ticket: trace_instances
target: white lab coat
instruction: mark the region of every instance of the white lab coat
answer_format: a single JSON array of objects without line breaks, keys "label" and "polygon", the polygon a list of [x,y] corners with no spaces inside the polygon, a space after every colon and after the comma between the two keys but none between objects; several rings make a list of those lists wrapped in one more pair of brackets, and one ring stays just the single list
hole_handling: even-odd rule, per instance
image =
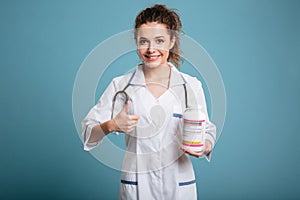
[{"label": "white lab coat", "polygon": [[[180,149],[182,137],[182,126],[183,124],[182,115],[185,108],[185,96],[183,84],[187,86],[188,105],[202,107],[207,117],[205,139],[210,140],[213,145],[215,144],[216,132],[215,126],[209,120],[207,113],[205,98],[200,81],[195,78],[180,72],[170,63],[171,69],[171,74],[169,88],[165,93],[158,98],[156,98],[147,90],[144,77],[142,66],[138,66],[134,72],[113,79],[111,83],[103,94],[98,102],[90,111],[82,123],[82,134],[84,142],[84,150],[90,150],[100,144],[100,142],[91,144],[87,142],[89,138],[92,128],[100,123],[110,120],[112,107],[112,99],[116,92],[122,90],[130,81],[131,85],[125,90],[130,97],[131,103],[129,114],[134,114],[139,115],[139,120],[136,129],[132,132],[124,135],[127,150],[124,159],[121,178],[119,199],[131,200],[135,199],[148,200],[158,199],[159,200],[168,199],[177,200],[186,199],[190,200],[197,199],[196,184],[193,167],[189,157]],[[114,116],[121,110],[124,105],[124,99],[119,99],[116,103],[114,112]]]}]

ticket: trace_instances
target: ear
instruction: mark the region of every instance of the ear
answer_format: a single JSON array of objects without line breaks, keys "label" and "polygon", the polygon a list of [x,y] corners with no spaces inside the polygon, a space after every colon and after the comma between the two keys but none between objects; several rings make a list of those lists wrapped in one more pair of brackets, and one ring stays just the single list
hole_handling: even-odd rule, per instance
[{"label": "ear", "polygon": [[176,40],[176,36],[173,36],[173,37],[170,42],[170,46],[169,50],[170,50],[174,47]]}]

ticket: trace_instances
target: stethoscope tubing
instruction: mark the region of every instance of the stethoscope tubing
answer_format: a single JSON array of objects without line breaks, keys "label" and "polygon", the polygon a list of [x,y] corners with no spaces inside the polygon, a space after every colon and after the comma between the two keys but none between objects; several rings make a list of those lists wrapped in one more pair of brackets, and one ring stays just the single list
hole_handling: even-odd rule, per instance
[{"label": "stethoscope tubing", "polygon": [[[136,70],[132,75],[127,84],[123,89],[124,90],[121,90],[115,93],[115,95],[113,97],[112,102],[112,106],[111,119],[113,119],[114,115],[113,117],[114,112],[115,102],[118,95],[123,94],[125,97],[125,103],[127,103],[129,99],[129,95],[126,92],[126,90],[131,84],[132,86],[131,82],[136,72]],[[184,86],[185,100],[185,106],[187,110],[188,107],[188,101],[187,90],[186,86],[187,82],[185,80],[183,76],[182,77],[183,81],[184,80],[183,88]]]}]

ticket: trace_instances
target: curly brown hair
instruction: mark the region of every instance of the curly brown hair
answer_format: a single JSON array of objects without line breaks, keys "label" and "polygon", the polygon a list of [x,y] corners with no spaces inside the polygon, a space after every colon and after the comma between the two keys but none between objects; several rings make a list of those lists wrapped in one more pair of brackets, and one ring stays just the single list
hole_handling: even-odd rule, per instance
[{"label": "curly brown hair", "polygon": [[175,36],[175,43],[169,53],[168,61],[173,63],[178,69],[181,63],[183,63],[183,61],[180,54],[181,53],[180,46],[180,42],[179,35],[181,31],[182,25],[179,15],[176,11],[168,8],[164,5],[156,4],[153,6],[145,9],[140,12],[137,16],[135,20],[134,35],[135,40],[137,39],[138,29],[141,25],[150,22],[155,22],[159,23],[164,24],[166,25],[168,30],[169,30],[171,41]]}]

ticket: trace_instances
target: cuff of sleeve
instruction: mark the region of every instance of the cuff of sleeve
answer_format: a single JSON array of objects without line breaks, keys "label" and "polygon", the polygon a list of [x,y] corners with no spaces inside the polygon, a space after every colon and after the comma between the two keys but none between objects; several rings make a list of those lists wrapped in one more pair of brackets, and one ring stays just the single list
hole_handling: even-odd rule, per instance
[{"label": "cuff of sleeve", "polygon": [[94,123],[94,124],[87,125],[87,126],[83,135],[84,149],[85,151],[89,151],[98,146],[100,142],[99,140],[99,142],[89,143],[88,141],[90,137],[92,129],[97,125],[98,125],[98,123]]},{"label": "cuff of sleeve", "polygon": [[210,132],[206,132],[205,135],[205,140],[209,140],[210,141],[212,145],[212,149],[210,153],[209,151],[209,153],[205,155],[206,160],[209,162],[211,161],[211,157],[213,149],[215,145],[215,137]]},{"label": "cuff of sleeve", "polygon": [[215,142],[216,139],[215,139],[214,135],[209,132],[206,132],[204,138],[206,139],[204,140],[209,140],[210,141],[212,145],[212,150],[214,148]]},{"label": "cuff of sleeve", "polygon": [[94,142],[96,143],[85,143],[84,145],[84,149],[85,151],[89,151],[98,146],[99,142]]}]

